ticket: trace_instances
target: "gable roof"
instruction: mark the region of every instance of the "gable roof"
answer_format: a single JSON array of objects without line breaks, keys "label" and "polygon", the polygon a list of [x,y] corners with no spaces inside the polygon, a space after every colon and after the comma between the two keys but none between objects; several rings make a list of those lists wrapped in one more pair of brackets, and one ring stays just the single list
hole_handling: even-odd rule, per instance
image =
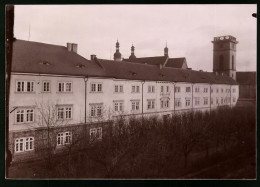
[{"label": "gable roof", "polygon": [[[86,74],[91,75],[103,75],[104,71],[102,68],[99,68],[98,64],[92,61],[86,59],[74,52],[70,52],[66,47],[62,46],[47,44],[43,43],[20,40],[15,40],[13,44],[12,69],[11,67],[11,72],[28,73],[34,73],[51,74],[66,75],[85,76]],[[79,67],[82,66],[82,68]]]},{"label": "gable roof", "polygon": [[167,57],[165,56],[158,56],[154,57],[148,57],[136,58],[133,60],[127,59],[123,59],[123,61],[130,62],[140,63],[152,65],[161,65],[159,64],[163,65],[167,59]]},{"label": "gable roof", "polygon": [[[190,70],[165,67],[160,68],[157,66],[141,63],[137,63],[120,61],[104,60],[100,59],[88,60],[73,52],[68,51],[66,47],[60,46],[20,40],[16,40],[13,45],[12,72],[22,73],[47,74],[63,75],[104,77],[121,79],[140,80],[162,81],[181,82],[204,83],[227,84],[236,84],[236,82],[231,78],[227,76],[216,76],[215,74],[208,72],[202,72]],[[78,66],[83,66],[82,68]]]},{"label": "gable roof", "polygon": [[256,85],[256,72],[236,72],[236,79],[239,84],[244,85]]},{"label": "gable roof", "polygon": [[186,62],[186,58],[184,57],[180,57],[182,58],[169,58],[165,66],[167,67],[180,68],[184,68],[186,69],[188,67]]}]

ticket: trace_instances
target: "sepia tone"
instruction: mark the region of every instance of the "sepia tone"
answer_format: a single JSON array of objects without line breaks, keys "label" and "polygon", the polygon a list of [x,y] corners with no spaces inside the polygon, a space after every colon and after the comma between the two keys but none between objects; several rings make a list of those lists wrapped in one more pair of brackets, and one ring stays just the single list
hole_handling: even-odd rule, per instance
[{"label": "sepia tone", "polygon": [[[161,51],[162,55],[140,56],[136,53],[138,47],[131,41],[128,55],[121,52],[120,38],[115,38],[113,56],[110,50],[110,58],[104,58],[92,53],[87,57],[78,54],[81,47],[78,43],[68,41],[62,45],[55,43],[31,40],[31,24],[28,30],[28,39],[18,38],[8,31],[6,36],[7,64],[10,70],[7,74],[7,109],[8,117],[6,127],[8,138],[6,145],[6,178],[76,178],[91,179],[95,178],[132,179],[256,179],[256,82],[255,59],[251,56],[247,58],[253,59],[250,64],[251,71],[244,71],[238,70],[238,57],[240,41],[235,35],[228,34],[224,35],[218,34],[208,40],[211,45],[212,56],[210,61],[203,61],[203,51],[195,56],[201,56],[201,67],[211,62],[212,69],[193,69],[194,65],[191,58],[170,55],[170,40],[166,42]],[[12,17],[6,11],[7,19],[11,22]],[[201,8],[207,5],[188,5]],[[14,34],[20,29],[14,26]],[[250,54],[254,53],[255,48],[251,48]],[[45,35],[39,31],[37,35]],[[43,7],[48,9],[51,5]],[[83,5],[79,7],[88,7]]]}]

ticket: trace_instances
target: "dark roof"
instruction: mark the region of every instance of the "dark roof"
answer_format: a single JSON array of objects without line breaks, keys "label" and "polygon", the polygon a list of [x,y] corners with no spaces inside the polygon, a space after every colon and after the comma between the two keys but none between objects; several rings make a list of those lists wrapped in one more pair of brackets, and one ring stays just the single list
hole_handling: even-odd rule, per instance
[{"label": "dark roof", "polygon": [[[73,52],[69,52],[66,47],[26,41],[16,40],[13,45],[13,49],[12,72],[46,74],[68,75],[81,76],[88,76],[105,77],[121,79],[140,80],[166,81],[177,82],[211,83],[222,84],[236,84],[236,82],[231,78],[227,76],[216,76],[215,74],[208,72],[204,72],[166,67],[160,68],[156,66],[140,63],[96,59],[92,61],[88,60]],[[84,66],[81,68],[78,66]]]},{"label": "dark roof", "polygon": [[144,63],[151,65],[161,65],[159,64],[163,65],[165,62],[167,58],[166,56],[158,56],[154,57],[147,57],[139,58],[135,58],[134,61],[132,61],[129,59],[123,59],[123,61],[130,62],[141,63],[146,64]]},{"label": "dark roof", "polygon": [[256,72],[236,72],[236,79],[238,83],[242,85],[242,84],[247,85],[256,85]]},{"label": "dark roof", "polygon": [[[86,74],[91,75],[100,75],[100,76],[104,74],[104,70],[101,68],[94,62],[86,59],[74,52],[69,52],[66,47],[35,42],[19,40],[15,40],[13,44],[12,68],[12,72],[29,73],[55,74],[64,75],[75,75],[79,76],[81,75],[85,76]],[[82,64],[83,68],[79,68]]]},{"label": "dark roof", "polygon": [[169,58],[165,66],[168,67],[179,68],[183,68],[183,66],[186,62],[186,61],[185,57],[180,57],[182,58]]}]

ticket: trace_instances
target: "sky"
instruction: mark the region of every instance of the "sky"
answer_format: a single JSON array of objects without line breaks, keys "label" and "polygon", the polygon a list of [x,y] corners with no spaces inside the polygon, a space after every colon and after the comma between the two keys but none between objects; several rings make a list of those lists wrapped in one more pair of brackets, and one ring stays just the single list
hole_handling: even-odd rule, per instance
[{"label": "sky", "polygon": [[253,4],[249,5],[244,4],[238,5],[231,5],[21,5],[15,6],[15,13],[14,34],[17,39],[33,41],[57,45],[66,46],[67,42],[78,44],[78,53],[89,60],[91,54],[95,54],[98,58],[105,59],[113,59],[113,55],[115,51],[115,44],[118,38],[120,45],[120,51],[124,59],[129,57],[132,44],[135,46],[135,57],[164,56],[164,49],[166,42],[169,49],[169,56],[172,58],[185,57],[189,67],[195,70],[202,70],[211,72],[213,68],[213,45],[211,42],[214,37],[220,36],[231,35],[237,38],[237,56],[236,67],[237,71],[256,71],[256,53],[257,39],[256,37],[257,19],[251,15],[257,12],[257,6]]}]

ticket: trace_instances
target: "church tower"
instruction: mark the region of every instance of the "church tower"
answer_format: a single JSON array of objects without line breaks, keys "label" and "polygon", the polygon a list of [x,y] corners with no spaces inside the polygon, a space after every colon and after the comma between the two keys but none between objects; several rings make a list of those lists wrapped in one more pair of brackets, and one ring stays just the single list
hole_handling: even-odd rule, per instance
[{"label": "church tower", "polygon": [[166,42],[166,47],[164,49],[164,56],[167,57],[168,57],[168,49],[167,44]]},{"label": "church tower", "polygon": [[135,48],[132,44],[131,51],[131,56],[130,54],[129,59],[130,61],[134,61],[136,58],[136,57],[134,53]]},{"label": "church tower", "polygon": [[121,61],[121,53],[119,51],[119,43],[117,39],[116,46],[116,52],[114,54],[114,60],[117,61]]},{"label": "church tower", "polygon": [[213,72],[219,74],[224,74],[231,77],[235,80],[236,80],[236,45],[238,42],[235,37],[228,35],[230,36],[226,36],[214,37],[214,40],[212,41],[213,45]]}]

